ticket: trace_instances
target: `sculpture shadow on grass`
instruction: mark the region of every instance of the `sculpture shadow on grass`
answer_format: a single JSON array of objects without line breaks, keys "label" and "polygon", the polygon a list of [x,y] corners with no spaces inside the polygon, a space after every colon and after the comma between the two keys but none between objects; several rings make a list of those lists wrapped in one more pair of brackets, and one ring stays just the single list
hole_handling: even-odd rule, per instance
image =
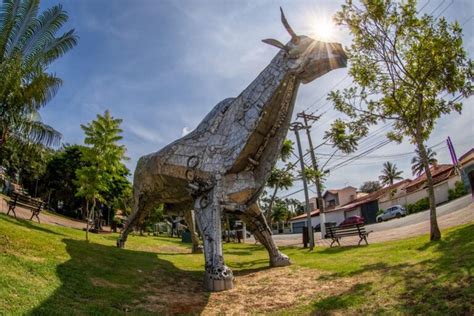
[{"label": "sculpture shadow on grass", "polygon": [[70,259],[57,267],[57,272],[62,284],[54,293],[30,313],[34,315],[79,314],[121,314],[130,312],[134,314],[200,314],[208,302],[209,294],[202,289],[202,271],[183,271],[169,261],[161,259],[157,253],[126,250],[104,245],[69,239],[63,239]]},{"label": "sculpture shadow on grass", "polygon": [[[380,292],[388,293],[397,300],[394,307],[395,313],[408,314],[473,315],[474,309],[474,225],[469,225],[445,234],[442,241],[428,242],[415,250],[424,251],[430,250],[434,252],[434,257],[417,263],[390,264],[384,263],[371,264],[349,273],[336,273],[320,277],[320,281],[349,277],[360,278],[361,282],[346,292],[324,298],[313,303],[313,314],[326,314],[329,305],[338,308],[361,307],[365,309]],[[390,281],[383,283],[384,288],[380,288],[376,282],[363,283],[364,276],[370,278],[373,274],[378,275]],[[393,308],[388,311],[381,307],[372,306],[372,313],[394,313]],[[396,287],[402,287],[403,291],[399,292],[395,291]]]}]

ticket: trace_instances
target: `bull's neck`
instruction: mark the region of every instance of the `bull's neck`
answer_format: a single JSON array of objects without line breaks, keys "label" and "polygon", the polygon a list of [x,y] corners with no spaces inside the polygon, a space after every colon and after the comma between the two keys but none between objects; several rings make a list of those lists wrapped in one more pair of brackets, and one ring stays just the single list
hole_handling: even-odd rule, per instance
[{"label": "bull's neck", "polygon": [[285,81],[289,80],[287,63],[285,59],[284,52],[280,51],[273,59],[271,62],[259,75],[238,97],[239,100],[242,105],[241,110],[245,112],[252,108],[260,110],[270,103],[273,97]]},{"label": "bull's neck", "polygon": [[287,132],[293,109],[298,82],[289,68],[283,50],[274,57],[272,61],[246,89],[239,95],[233,103],[231,117],[239,123],[232,128],[231,138],[238,134],[238,143],[234,151],[239,154],[233,165],[231,171],[236,172],[245,169],[253,168],[247,163],[258,165],[260,160],[268,155],[268,151],[279,150],[281,143]]}]

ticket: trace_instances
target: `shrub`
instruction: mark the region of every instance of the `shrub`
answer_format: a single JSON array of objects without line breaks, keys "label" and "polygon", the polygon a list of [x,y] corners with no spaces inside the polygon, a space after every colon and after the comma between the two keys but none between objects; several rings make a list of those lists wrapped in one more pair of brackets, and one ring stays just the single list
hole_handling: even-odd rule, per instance
[{"label": "shrub", "polygon": [[416,213],[429,209],[429,201],[428,197],[426,197],[424,198],[419,200],[413,204],[408,204],[406,207],[407,212],[408,214],[412,214]]},{"label": "shrub", "polygon": [[457,181],[455,184],[455,185],[454,189],[449,189],[448,192],[448,200],[450,201],[460,197],[463,196],[468,193],[464,186],[463,182],[461,181]]},{"label": "shrub", "polygon": [[384,212],[386,210],[380,209],[379,209],[376,214],[376,216],[378,216]]}]

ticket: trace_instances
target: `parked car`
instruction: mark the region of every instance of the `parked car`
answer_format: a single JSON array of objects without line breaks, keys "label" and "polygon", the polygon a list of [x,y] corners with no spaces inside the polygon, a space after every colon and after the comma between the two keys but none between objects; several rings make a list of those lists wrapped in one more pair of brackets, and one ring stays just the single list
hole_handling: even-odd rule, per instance
[{"label": "parked car", "polygon": [[398,218],[406,216],[407,213],[405,208],[400,205],[396,205],[392,207],[391,207],[386,210],[381,214],[376,217],[376,221],[379,222],[386,221],[393,218]]},{"label": "parked car", "polygon": [[339,225],[339,227],[357,225],[362,225],[365,223],[365,219],[363,217],[355,215],[347,218],[342,222]]}]

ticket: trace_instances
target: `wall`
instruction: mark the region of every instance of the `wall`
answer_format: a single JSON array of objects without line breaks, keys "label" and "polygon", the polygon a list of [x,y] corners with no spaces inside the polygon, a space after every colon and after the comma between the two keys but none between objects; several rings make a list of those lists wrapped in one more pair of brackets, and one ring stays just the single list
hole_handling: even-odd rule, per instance
[{"label": "wall", "polygon": [[347,204],[351,202],[356,198],[357,194],[356,189],[351,187],[348,187],[344,189],[340,191],[339,191],[338,195],[339,201],[339,205],[342,205],[340,206]]},{"label": "wall", "polygon": [[333,193],[327,192],[325,196],[324,197],[326,207],[330,207],[334,206],[330,204],[329,201],[331,200],[335,200],[335,206],[339,205],[338,195]]},{"label": "wall", "polygon": [[344,212],[344,211],[340,210],[342,211],[333,211],[325,213],[326,221],[327,222],[335,222],[338,224],[344,220],[345,219]]},{"label": "wall", "polygon": [[[380,202],[379,200],[379,208],[385,210],[390,207],[396,205],[404,205],[413,204],[422,199],[429,196],[426,189],[421,189],[393,199],[391,200]],[[435,185],[434,187],[436,204],[439,204],[448,201],[448,189],[454,189],[455,185],[455,182],[462,180],[459,175],[455,175],[444,181]]]},{"label": "wall", "polygon": [[[291,227],[292,233],[301,233],[302,231],[302,227],[306,226],[307,220],[306,218],[295,221],[291,221]],[[311,219],[312,226],[315,227],[316,225],[320,224],[320,219],[319,215],[317,216],[313,216]],[[296,229],[293,228],[296,227]]]}]

